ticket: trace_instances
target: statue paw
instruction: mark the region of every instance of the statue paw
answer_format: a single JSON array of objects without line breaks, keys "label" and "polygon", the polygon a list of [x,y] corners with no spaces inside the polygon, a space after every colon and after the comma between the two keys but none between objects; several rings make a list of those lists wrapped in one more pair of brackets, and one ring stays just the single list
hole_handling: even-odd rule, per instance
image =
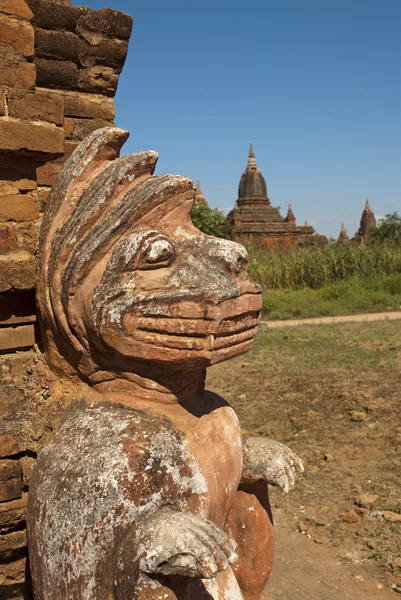
[{"label": "statue paw", "polygon": [[253,482],[262,479],[272,485],[278,486],[285,494],[295,487],[295,476],[296,472],[302,473],[304,469],[302,461],[289,447],[282,443],[277,441],[264,438],[246,438],[244,446],[244,459],[243,482]]},{"label": "statue paw", "polygon": [[145,526],[142,530],[142,541],[139,551],[140,560],[139,565],[141,571],[148,574],[175,575],[206,579],[215,577],[220,571],[224,571],[229,565],[237,560],[234,542],[230,541],[225,532],[206,519],[190,513],[177,512],[169,509],[163,509],[147,517]]}]

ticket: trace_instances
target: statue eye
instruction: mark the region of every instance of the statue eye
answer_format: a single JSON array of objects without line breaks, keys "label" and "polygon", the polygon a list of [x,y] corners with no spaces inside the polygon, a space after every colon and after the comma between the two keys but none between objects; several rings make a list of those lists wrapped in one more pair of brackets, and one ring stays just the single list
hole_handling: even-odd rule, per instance
[{"label": "statue eye", "polygon": [[174,247],[171,241],[167,238],[164,237],[151,240],[150,239],[143,249],[140,257],[138,267],[147,268],[167,266],[171,261],[174,255]]}]

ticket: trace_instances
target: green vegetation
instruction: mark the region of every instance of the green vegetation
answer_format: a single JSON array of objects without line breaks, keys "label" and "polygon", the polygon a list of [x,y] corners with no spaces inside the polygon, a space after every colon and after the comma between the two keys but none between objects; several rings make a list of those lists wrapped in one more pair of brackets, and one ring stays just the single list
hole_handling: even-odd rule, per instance
[{"label": "green vegetation", "polygon": [[379,312],[394,310],[401,310],[401,273],[385,277],[380,276],[372,277],[353,277],[328,284],[318,289],[305,288],[299,289],[286,288],[277,290],[263,289],[263,312],[265,317],[273,320],[278,319],[306,318]]},{"label": "green vegetation", "polygon": [[374,234],[374,240],[382,241],[389,240],[397,242],[401,242],[401,217],[395,212],[391,214],[387,214],[385,218],[380,221],[378,226]]},{"label": "green vegetation", "polygon": [[357,276],[361,278],[384,277],[395,274],[401,274],[401,245],[384,243],[367,246],[358,246],[354,245],[344,246],[333,245],[322,249],[312,249],[308,251],[294,251],[287,253],[248,247],[251,265],[251,273],[255,280],[266,290],[287,288],[296,289],[309,288],[316,289],[337,281]]},{"label": "green vegetation", "polygon": [[191,218],[194,225],[202,232],[217,237],[224,238],[223,226],[225,221],[225,217],[223,213],[216,208],[212,209],[205,203],[196,202],[191,213]]},{"label": "green vegetation", "polygon": [[322,249],[312,249],[308,251],[294,251],[286,253],[249,247],[252,277],[263,287],[263,308],[264,316],[270,319],[284,319],[342,315],[401,309],[401,245],[394,243],[377,243],[365,247],[352,245],[344,246],[333,245]]}]

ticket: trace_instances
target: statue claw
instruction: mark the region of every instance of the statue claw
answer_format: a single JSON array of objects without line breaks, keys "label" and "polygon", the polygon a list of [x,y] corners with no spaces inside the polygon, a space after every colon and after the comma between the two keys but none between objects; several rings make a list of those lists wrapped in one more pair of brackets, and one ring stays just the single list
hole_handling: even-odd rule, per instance
[{"label": "statue claw", "polygon": [[[142,572],[150,574],[171,575],[179,575],[207,579],[214,578],[218,573],[227,569],[238,558],[235,552],[234,544],[225,533],[208,520],[191,513],[183,513],[165,509],[156,512],[147,519],[142,532],[144,541],[139,547],[140,560],[139,565]],[[171,531],[176,531],[175,537],[171,536]]]},{"label": "statue claw", "polygon": [[264,438],[246,438],[244,446],[244,466],[242,480],[244,483],[248,483],[263,480],[272,485],[279,487],[283,493],[287,493],[295,487],[295,478],[296,472],[302,473],[304,469],[302,461],[294,452],[283,443]]}]

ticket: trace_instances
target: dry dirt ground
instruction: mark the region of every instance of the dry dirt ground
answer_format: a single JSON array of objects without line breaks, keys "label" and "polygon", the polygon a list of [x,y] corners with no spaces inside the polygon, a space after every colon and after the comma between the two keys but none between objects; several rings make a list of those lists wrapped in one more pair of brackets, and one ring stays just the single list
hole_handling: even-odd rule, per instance
[{"label": "dry dirt ground", "polygon": [[209,369],[208,388],[220,393],[235,409],[247,434],[266,436],[285,442],[303,458],[306,466],[305,475],[298,480],[297,488],[288,495],[282,495],[276,488],[271,488],[271,502],[287,528],[309,538],[310,542],[335,548],[336,557],[348,564],[361,566],[376,577],[377,582],[401,594],[401,412],[401,321],[305,326],[260,331],[251,353]]}]

